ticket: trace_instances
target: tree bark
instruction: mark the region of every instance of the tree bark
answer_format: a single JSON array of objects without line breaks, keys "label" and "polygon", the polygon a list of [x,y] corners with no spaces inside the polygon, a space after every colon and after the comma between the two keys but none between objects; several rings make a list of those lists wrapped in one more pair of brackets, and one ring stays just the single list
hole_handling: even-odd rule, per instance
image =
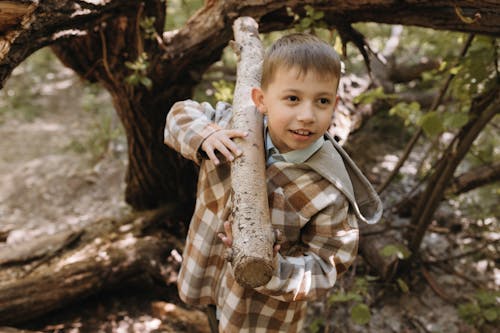
[{"label": "tree bark", "polygon": [[493,162],[495,163],[480,166],[472,169],[458,176],[452,180],[450,188],[447,192],[451,194],[456,195],[464,193],[485,185],[500,181],[500,162]]},{"label": "tree bark", "polygon": [[[126,176],[125,201],[138,210],[153,209],[165,204],[184,205],[186,214],[185,219],[187,221],[191,213],[196,191],[196,171],[194,165],[163,144],[163,133],[167,111],[175,101],[189,98],[196,81],[184,72],[175,73],[174,68],[183,68],[180,59],[163,64],[162,59],[163,53],[158,43],[154,40],[144,38],[143,33],[138,26],[143,17],[156,17],[154,29],[161,33],[165,18],[164,1],[148,1],[146,6],[137,1],[137,6],[124,9],[121,15],[95,27],[84,36],[59,42],[51,47],[64,64],[76,71],[82,77],[94,82],[100,82],[111,94],[114,106],[124,128],[127,139],[129,161]],[[133,73],[124,62],[134,62],[146,51],[148,65],[146,71],[138,75],[150,78],[153,83],[151,87],[127,84],[127,77]],[[211,63],[207,62],[191,67],[192,72],[201,73]]]},{"label": "tree bark", "polygon": [[[104,219],[95,222],[85,229],[65,231],[60,234],[40,236],[29,249],[37,255],[32,255],[23,248],[24,244],[10,246],[9,250],[2,247],[1,252],[5,255],[0,263],[0,325],[12,325],[37,317],[71,302],[117,284],[129,278],[146,275],[163,285],[169,278],[166,260],[173,249],[180,249],[183,245],[177,240],[185,237],[184,232],[175,225],[169,225],[167,216],[173,213],[168,210],[157,210],[129,217],[122,220]],[[51,243],[52,249],[45,245]],[[7,253],[10,258],[4,258]],[[167,230],[167,234],[161,227]]]},{"label": "tree bark", "polygon": [[270,221],[265,171],[265,158],[263,136],[263,117],[257,110],[251,98],[251,88],[260,86],[260,81],[262,70],[263,48],[259,38],[258,25],[251,17],[241,17],[235,21],[234,26],[235,43],[232,44],[238,56],[237,77],[233,103],[233,115],[232,122],[233,128],[248,132],[248,136],[244,140],[239,139],[235,140],[244,153],[231,164],[232,208],[232,224],[233,242],[231,260],[237,282],[243,286],[254,288],[264,285],[271,279],[273,271],[272,259],[274,238]]},{"label": "tree bark", "polygon": [[376,270],[376,271],[383,281],[391,281],[397,272],[398,266],[400,261],[396,254],[393,254],[389,256],[384,256],[380,253],[385,247],[391,245],[404,248],[404,245],[396,239],[385,234],[381,236],[384,231],[379,231],[384,229],[383,226],[371,225],[364,225],[360,225],[360,236],[359,251],[363,258],[369,266]]}]

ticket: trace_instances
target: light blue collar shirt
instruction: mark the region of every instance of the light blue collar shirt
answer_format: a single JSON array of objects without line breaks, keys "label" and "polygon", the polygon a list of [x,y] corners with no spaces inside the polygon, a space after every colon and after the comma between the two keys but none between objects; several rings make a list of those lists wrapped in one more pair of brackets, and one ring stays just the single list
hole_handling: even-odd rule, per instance
[{"label": "light blue collar shirt", "polygon": [[322,136],[312,144],[304,149],[296,150],[281,154],[272,141],[267,127],[266,125],[265,132],[265,136],[266,162],[266,167],[274,163],[279,161],[293,163],[297,164],[305,162],[309,158],[322,147],[325,141],[324,137]]}]

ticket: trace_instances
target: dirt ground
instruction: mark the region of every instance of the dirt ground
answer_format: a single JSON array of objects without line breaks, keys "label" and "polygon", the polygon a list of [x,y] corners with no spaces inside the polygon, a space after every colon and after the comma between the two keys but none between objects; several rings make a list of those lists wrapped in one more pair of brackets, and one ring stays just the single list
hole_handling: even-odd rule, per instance
[{"label": "dirt ground", "polygon": [[[89,133],[95,133],[97,112],[85,110],[85,86],[68,70],[61,67],[52,79],[44,84],[44,89],[37,98],[28,102],[41,111],[29,122],[12,112],[2,115],[0,126],[0,215],[0,232],[9,236],[2,240],[9,243],[24,242],[39,235],[86,223],[104,216],[119,216],[130,211],[123,200],[126,151],[123,138],[112,138],[96,160],[95,153],[84,147],[90,142]],[[448,300],[431,288],[418,272],[408,293],[403,293],[395,284],[382,294],[376,292],[371,304],[371,321],[365,325],[353,324],[348,318],[351,304],[339,304],[329,308],[324,301],[311,304],[306,332],[322,332],[327,325],[329,332],[367,332],[378,333],[417,332],[470,333],[479,331],[459,318],[453,299],[475,288],[471,282],[490,287],[498,283],[492,280],[491,268],[479,265],[471,266],[464,262],[456,262],[466,277],[437,269],[430,269],[430,274]],[[202,312],[189,311],[174,305],[173,288],[163,288],[140,281],[134,281],[120,289],[104,291],[22,326],[43,332],[99,333],[152,332],[209,332]],[[433,246],[436,254],[446,253],[452,249],[448,237],[432,232],[427,246]],[[97,108],[110,104],[109,97],[101,92],[93,96],[98,99]],[[362,271],[365,267],[360,259],[357,269]],[[485,327],[482,332],[493,332],[492,328]],[[351,279],[353,274],[347,274],[345,279]],[[12,89],[9,82],[4,90]]]}]

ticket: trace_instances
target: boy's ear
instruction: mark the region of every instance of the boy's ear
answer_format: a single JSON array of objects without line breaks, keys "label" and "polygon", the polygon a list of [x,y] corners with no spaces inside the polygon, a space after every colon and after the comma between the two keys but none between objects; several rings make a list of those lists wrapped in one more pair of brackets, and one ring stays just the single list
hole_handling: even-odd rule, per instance
[{"label": "boy's ear", "polygon": [[335,99],[334,108],[335,111],[336,109],[338,104],[339,98],[338,94]]},{"label": "boy's ear", "polygon": [[264,95],[262,89],[257,87],[253,87],[251,92],[251,96],[254,103],[258,110],[261,114],[265,114],[267,110],[265,106],[264,99]]}]

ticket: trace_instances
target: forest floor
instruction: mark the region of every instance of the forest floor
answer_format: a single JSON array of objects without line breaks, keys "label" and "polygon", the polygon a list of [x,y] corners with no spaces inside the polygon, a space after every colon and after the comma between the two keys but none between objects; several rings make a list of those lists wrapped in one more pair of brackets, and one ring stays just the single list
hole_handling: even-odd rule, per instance
[{"label": "forest floor", "polygon": [[[0,242],[16,243],[28,241],[38,235],[85,224],[105,216],[121,216],[130,212],[123,199],[126,159],[126,145],[111,107],[109,96],[80,82],[71,71],[61,68],[44,82],[41,89],[27,97],[19,96],[30,110],[28,115],[17,112],[0,112],[0,219]],[[490,289],[498,288],[499,282],[488,263],[457,260],[450,266],[426,267],[427,280],[419,270],[409,280],[409,291],[403,292],[405,285],[366,280],[367,269],[360,257],[354,269],[345,275],[331,295],[342,295],[342,286],[353,285],[357,280],[366,283],[349,302],[329,304],[326,300],[311,304],[305,332],[362,332],[383,333],[390,332],[457,333],[494,332],[493,328],[486,325],[478,329],[467,323],[458,315],[457,307],[482,287]],[[68,305],[39,319],[23,324],[23,328],[44,332],[92,333],[159,332],[209,332],[204,316],[200,311],[190,310],[172,304],[178,302],[171,288],[163,288],[140,281],[132,281],[118,289],[102,291],[85,299]],[[425,246],[431,246],[436,257],[447,255],[454,249],[448,236],[436,232],[431,234]],[[349,319],[350,311],[360,297],[370,305],[371,320],[365,325],[355,324]],[[15,84],[8,82],[3,93],[10,96],[20,93]],[[12,82],[24,73],[18,72],[13,75]],[[373,153],[380,156],[379,147],[373,147]]]}]

